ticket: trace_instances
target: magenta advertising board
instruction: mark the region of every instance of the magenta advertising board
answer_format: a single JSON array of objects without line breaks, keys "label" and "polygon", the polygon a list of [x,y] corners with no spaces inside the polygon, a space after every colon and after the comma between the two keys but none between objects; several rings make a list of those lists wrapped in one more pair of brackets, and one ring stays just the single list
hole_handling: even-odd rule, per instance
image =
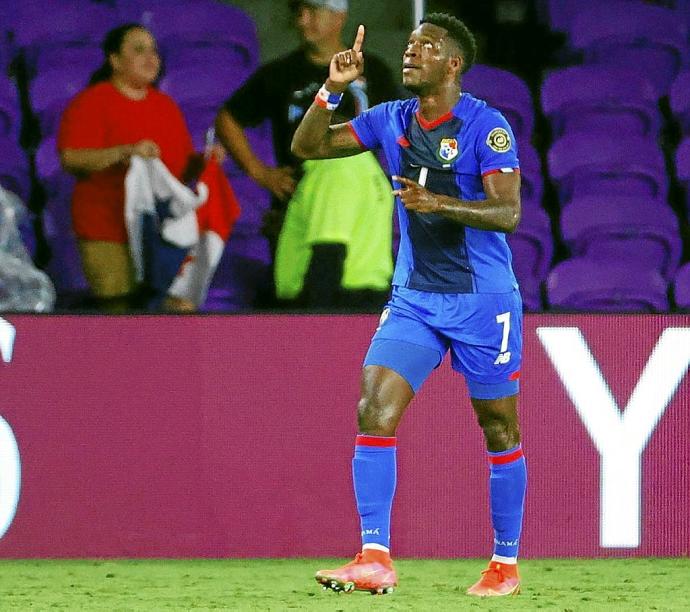
[{"label": "magenta advertising board", "polygon": [[[358,527],[350,478],[360,363],[378,319],[373,316],[214,316],[171,317],[7,316],[0,323],[0,557],[213,557],[350,556],[358,547]],[[529,485],[522,555],[527,557],[639,555],[688,556],[690,549],[690,318],[681,316],[619,316],[531,315],[526,317],[521,409]],[[487,468],[480,431],[474,421],[464,383],[445,362],[420,390],[398,432],[399,476],[391,542],[398,557],[486,557],[492,540],[487,509]]]}]

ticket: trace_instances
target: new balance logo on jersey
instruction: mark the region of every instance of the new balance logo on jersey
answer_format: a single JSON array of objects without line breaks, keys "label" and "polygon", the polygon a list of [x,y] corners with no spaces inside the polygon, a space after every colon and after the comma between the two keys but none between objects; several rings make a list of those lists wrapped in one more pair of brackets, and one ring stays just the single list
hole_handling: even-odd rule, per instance
[{"label": "new balance logo on jersey", "polygon": [[376,528],[374,529],[365,529],[361,531],[361,536],[368,535],[380,535],[380,528]]},{"label": "new balance logo on jersey", "polygon": [[494,365],[500,365],[507,364],[510,360],[511,356],[511,352],[510,351],[506,351],[499,354],[494,362]]}]

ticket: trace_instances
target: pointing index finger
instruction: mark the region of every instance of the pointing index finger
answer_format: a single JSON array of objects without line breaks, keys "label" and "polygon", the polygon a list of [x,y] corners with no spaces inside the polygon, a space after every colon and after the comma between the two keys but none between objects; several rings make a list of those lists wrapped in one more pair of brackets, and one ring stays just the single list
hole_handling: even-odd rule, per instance
[{"label": "pointing index finger", "polygon": [[418,186],[418,183],[412,180],[402,176],[393,176],[392,178],[403,185],[407,186],[408,187]]},{"label": "pointing index finger", "polygon": [[361,51],[365,33],[365,29],[364,25],[359,24],[355,40],[352,48],[356,53]]}]

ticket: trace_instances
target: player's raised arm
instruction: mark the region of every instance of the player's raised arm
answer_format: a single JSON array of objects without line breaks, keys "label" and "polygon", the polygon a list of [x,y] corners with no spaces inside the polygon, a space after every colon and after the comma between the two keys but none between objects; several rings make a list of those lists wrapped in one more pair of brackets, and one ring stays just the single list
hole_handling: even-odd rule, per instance
[{"label": "player's raised arm", "polygon": [[317,94],[313,103],[303,118],[293,137],[291,148],[293,154],[304,159],[318,159],[349,156],[360,153],[362,149],[354,135],[346,124],[330,125],[332,113],[337,107],[348,84],[363,74],[364,64],[362,49],[365,31],[364,25],[359,25],[352,49],[335,54],[330,63],[328,79]]}]

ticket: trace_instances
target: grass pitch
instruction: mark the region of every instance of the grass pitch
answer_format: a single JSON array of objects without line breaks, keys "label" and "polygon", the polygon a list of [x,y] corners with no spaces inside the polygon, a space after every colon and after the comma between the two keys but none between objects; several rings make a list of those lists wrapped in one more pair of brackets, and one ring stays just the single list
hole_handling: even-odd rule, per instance
[{"label": "grass pitch", "polygon": [[619,611],[690,611],[688,588],[690,559],[540,560],[525,560],[520,565],[523,582],[522,594],[517,597],[480,601],[463,595],[465,588],[474,582],[485,565],[485,560],[398,560],[396,564],[401,584],[393,595],[373,596],[367,593],[339,594],[323,591],[313,578],[314,570],[339,565],[343,560],[274,559],[270,560],[80,560],[0,561],[0,610],[91,610],[130,611],[183,610],[282,611],[289,610],[350,611],[403,610],[442,612],[461,609],[496,611],[500,610]]}]

